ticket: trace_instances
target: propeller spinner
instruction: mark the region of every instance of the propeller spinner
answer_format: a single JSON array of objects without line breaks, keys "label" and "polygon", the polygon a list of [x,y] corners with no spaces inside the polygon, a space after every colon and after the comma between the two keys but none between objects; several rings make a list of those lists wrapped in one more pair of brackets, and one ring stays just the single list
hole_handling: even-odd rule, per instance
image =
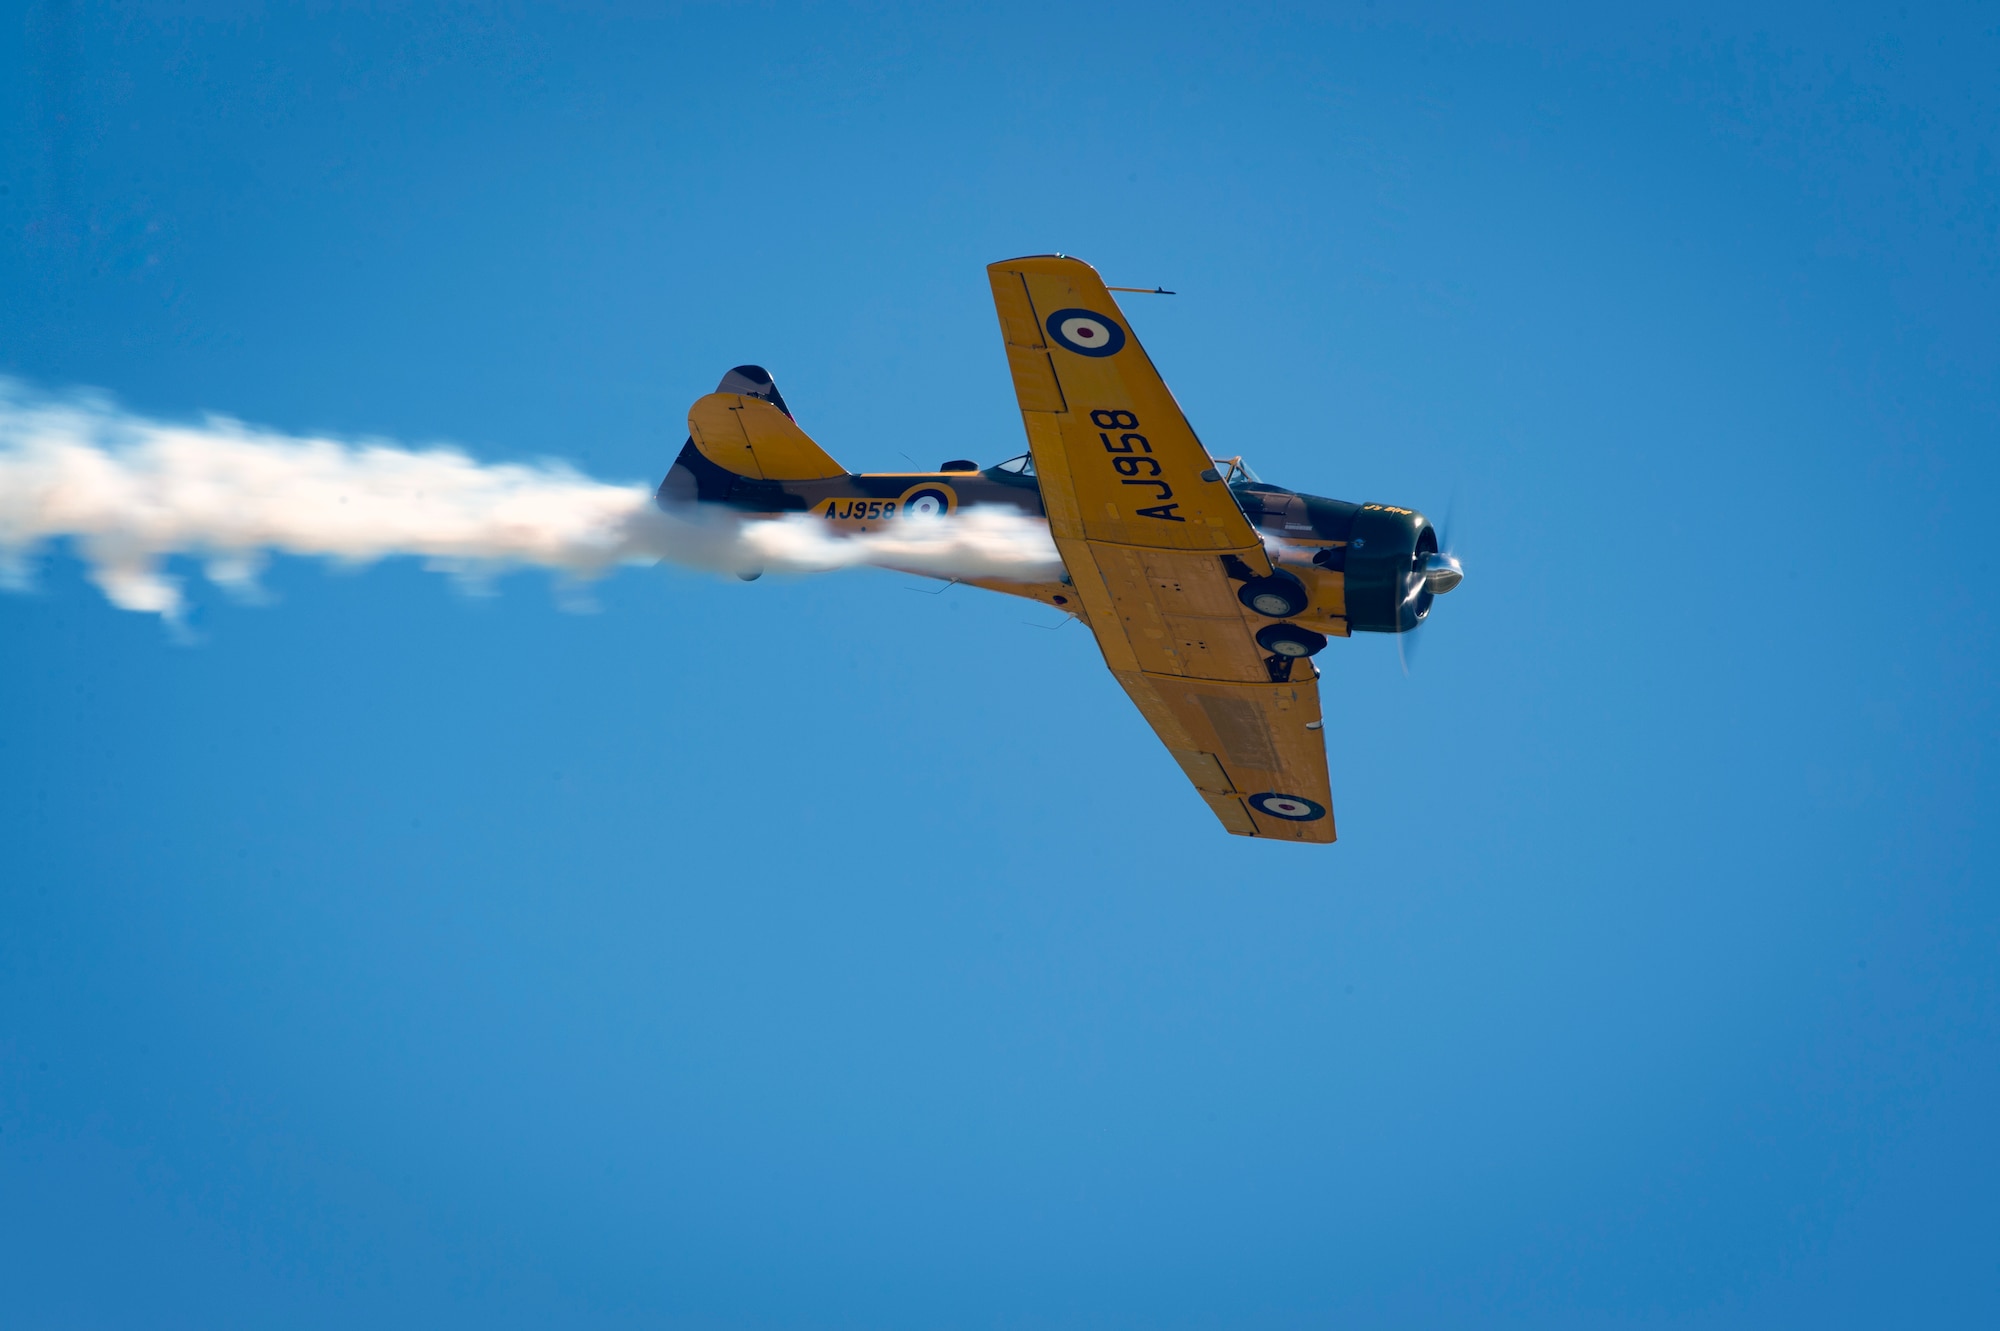
[{"label": "propeller spinner", "polygon": [[1426,620],[1434,597],[1446,594],[1458,587],[1464,579],[1463,565],[1452,551],[1443,530],[1439,529],[1435,535],[1426,530],[1425,546],[1434,541],[1445,545],[1443,550],[1420,548],[1412,557],[1410,573],[1406,581],[1405,599],[1400,618],[1410,626],[1397,635],[1399,661],[1404,674],[1409,674],[1416,646],[1415,630]]}]

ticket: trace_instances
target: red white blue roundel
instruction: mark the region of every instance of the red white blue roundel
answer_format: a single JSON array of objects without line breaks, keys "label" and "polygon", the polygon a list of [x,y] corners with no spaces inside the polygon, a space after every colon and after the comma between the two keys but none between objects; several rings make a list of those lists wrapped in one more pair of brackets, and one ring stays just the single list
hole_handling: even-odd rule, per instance
[{"label": "red white blue roundel", "polygon": [[1058,344],[1075,353],[1095,357],[1112,356],[1124,346],[1127,337],[1121,326],[1109,318],[1086,309],[1060,309],[1049,316],[1045,324],[1049,334]]},{"label": "red white blue roundel", "polygon": [[948,486],[926,484],[916,487],[904,494],[900,502],[900,511],[904,516],[917,517],[945,517],[952,511],[955,495]]},{"label": "red white blue roundel", "polygon": [[1257,811],[1266,815],[1292,821],[1312,821],[1325,817],[1326,809],[1317,803],[1299,796],[1268,792],[1250,796],[1248,802]]}]

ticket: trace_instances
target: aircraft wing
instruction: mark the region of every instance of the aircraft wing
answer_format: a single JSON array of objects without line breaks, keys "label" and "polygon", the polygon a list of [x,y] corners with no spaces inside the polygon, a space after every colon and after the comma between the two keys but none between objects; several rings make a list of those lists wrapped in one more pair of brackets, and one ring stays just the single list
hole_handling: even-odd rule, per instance
[{"label": "aircraft wing", "polygon": [[1266,621],[1240,605],[1230,571],[1263,577],[1272,571],[1262,543],[1097,274],[1080,260],[1041,255],[994,264],[987,270],[1051,530],[1108,665],[1228,831],[1243,835],[1328,843],[1335,838],[1315,671],[1305,659],[1274,667],[1253,636]]}]

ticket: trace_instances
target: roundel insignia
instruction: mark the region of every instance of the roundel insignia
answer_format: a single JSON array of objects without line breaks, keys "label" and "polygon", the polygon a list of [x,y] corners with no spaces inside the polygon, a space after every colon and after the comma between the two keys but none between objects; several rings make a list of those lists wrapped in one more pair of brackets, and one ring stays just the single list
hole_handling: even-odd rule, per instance
[{"label": "roundel insignia", "polygon": [[1050,335],[1059,345],[1075,353],[1093,357],[1104,357],[1114,355],[1125,345],[1126,335],[1121,326],[1112,319],[1088,310],[1072,308],[1054,311],[1045,322]]},{"label": "roundel insignia", "polygon": [[1318,803],[1299,796],[1270,792],[1248,796],[1248,803],[1260,813],[1291,821],[1310,821],[1324,818],[1326,809]]},{"label": "roundel insignia", "polygon": [[899,513],[904,516],[915,517],[941,517],[949,515],[955,507],[956,495],[949,485],[927,483],[913,488],[903,494],[899,502]]}]

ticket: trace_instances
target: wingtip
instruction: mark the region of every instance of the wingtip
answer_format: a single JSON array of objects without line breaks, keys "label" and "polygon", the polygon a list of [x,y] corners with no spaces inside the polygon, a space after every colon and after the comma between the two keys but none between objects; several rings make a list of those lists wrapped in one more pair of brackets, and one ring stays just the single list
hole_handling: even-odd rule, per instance
[{"label": "wingtip", "polygon": [[989,272],[1004,270],[1019,270],[1032,264],[1032,270],[1043,271],[1058,270],[1072,266],[1086,270],[1095,276],[1097,271],[1091,264],[1077,257],[1058,253],[1026,255],[994,262],[988,265]]}]

